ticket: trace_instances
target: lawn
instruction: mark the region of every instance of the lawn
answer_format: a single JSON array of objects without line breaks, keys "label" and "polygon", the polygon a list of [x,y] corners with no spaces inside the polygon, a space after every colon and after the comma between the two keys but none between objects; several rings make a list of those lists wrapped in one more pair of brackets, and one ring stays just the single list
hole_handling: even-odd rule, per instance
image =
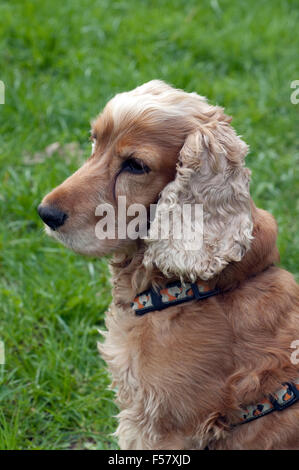
[{"label": "lawn", "polygon": [[[251,148],[246,164],[252,169],[252,195],[257,205],[273,213],[279,224],[279,246],[282,266],[293,272],[299,281],[299,229],[298,225],[299,187],[298,105],[291,104],[291,82],[299,78],[298,60],[299,42],[299,1],[165,0],[156,1],[142,0],[86,0],[46,1],[2,0],[0,6],[1,23],[0,38],[0,78],[6,85],[5,104],[0,106],[1,146],[0,155],[0,339],[5,343],[6,363],[0,367],[0,449],[117,449],[116,441],[110,435],[115,429],[116,423],[113,417],[117,412],[104,363],[97,353],[98,327],[102,327],[105,311],[111,299],[107,261],[79,257],[45,236],[36,209],[43,196],[77,168],[90,153],[89,122],[116,92],[130,89],[153,78],[160,78],[178,87],[207,96],[212,103],[222,105],[233,118],[233,124]],[[59,142],[55,151],[47,146]]]}]

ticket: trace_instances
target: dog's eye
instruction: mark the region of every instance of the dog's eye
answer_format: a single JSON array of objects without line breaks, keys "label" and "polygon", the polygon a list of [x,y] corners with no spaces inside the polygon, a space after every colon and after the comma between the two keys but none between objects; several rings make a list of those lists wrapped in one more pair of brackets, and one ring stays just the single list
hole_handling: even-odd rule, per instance
[{"label": "dog's eye", "polygon": [[133,158],[128,158],[122,165],[122,171],[124,171],[135,174],[140,174],[149,173],[150,170],[151,169],[140,160]]}]

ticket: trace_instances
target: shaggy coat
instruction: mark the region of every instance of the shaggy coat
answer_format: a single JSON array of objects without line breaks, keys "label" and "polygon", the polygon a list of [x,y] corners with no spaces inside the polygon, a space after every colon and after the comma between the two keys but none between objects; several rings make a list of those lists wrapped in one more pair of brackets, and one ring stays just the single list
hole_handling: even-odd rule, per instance
[{"label": "shaggy coat", "polygon": [[[111,373],[120,409],[117,435],[121,449],[283,449],[299,449],[299,402],[280,412],[276,411],[252,422],[236,425],[241,407],[260,402],[263,398],[299,376],[299,367],[291,359],[293,342],[299,339],[299,288],[291,274],[275,265],[280,259],[276,245],[277,229],[275,220],[269,213],[255,207],[249,193],[250,171],[243,165],[248,147],[236,134],[222,108],[212,106],[201,96],[175,89],[160,81],[152,81],[130,92],[117,95],[109,102],[92,127],[93,153],[84,166],[44,198],[42,207],[55,207],[67,214],[65,223],[55,231],[47,226],[47,232],[77,252],[95,256],[114,254],[111,264],[113,300],[106,318],[105,341],[98,345]],[[117,210],[118,196],[126,196],[127,206],[134,203],[142,204],[149,210],[150,204],[158,203],[155,218],[151,222],[146,239],[98,239],[95,234],[95,226],[99,219],[95,210],[99,203],[110,203]],[[195,300],[138,317],[130,306],[136,294],[152,286],[161,286],[178,279],[191,281],[202,279],[211,288],[221,288],[221,294],[201,301]],[[156,239],[153,234],[161,224],[161,216],[171,211],[176,217],[185,203],[203,205],[203,243],[195,250],[188,250],[186,239],[178,240],[171,235],[168,239]]]}]

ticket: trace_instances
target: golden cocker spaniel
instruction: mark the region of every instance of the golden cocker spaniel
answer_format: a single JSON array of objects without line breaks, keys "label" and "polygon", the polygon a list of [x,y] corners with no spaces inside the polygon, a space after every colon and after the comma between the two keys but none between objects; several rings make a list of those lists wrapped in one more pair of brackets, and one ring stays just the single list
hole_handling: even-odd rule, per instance
[{"label": "golden cocker spaniel", "polygon": [[[107,314],[105,341],[98,346],[112,376],[120,409],[117,435],[121,449],[299,449],[299,367],[293,347],[299,339],[299,288],[291,274],[275,265],[280,259],[276,245],[277,229],[274,217],[254,205],[249,192],[250,171],[243,164],[249,147],[236,134],[222,108],[210,105],[202,96],[176,89],[155,79],[127,93],[120,93],[110,100],[92,126],[93,152],[82,167],[43,199],[38,211],[46,224],[46,232],[78,253],[98,257],[113,253],[111,264],[113,290],[113,301]],[[116,227],[122,230],[132,222],[133,213],[120,214],[119,197],[125,197],[125,209],[138,204],[149,212],[150,206],[156,204],[155,216],[142,223],[145,236],[122,236],[98,237],[96,227],[104,215],[96,210],[100,204],[114,209]],[[185,239],[173,237],[175,221],[180,219],[182,206],[202,205],[203,234],[195,248],[189,249]],[[153,236],[163,228],[163,217],[171,212],[173,216],[168,237]],[[169,291],[169,283],[176,288]]]}]

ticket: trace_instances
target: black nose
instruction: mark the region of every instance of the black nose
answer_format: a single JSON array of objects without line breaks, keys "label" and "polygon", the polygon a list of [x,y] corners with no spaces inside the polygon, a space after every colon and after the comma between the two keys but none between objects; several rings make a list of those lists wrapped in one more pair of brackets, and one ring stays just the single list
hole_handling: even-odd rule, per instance
[{"label": "black nose", "polygon": [[53,206],[41,205],[41,203],[38,207],[38,213],[41,218],[44,222],[46,224],[53,230],[55,230],[59,227],[62,226],[67,218],[67,214]]}]

